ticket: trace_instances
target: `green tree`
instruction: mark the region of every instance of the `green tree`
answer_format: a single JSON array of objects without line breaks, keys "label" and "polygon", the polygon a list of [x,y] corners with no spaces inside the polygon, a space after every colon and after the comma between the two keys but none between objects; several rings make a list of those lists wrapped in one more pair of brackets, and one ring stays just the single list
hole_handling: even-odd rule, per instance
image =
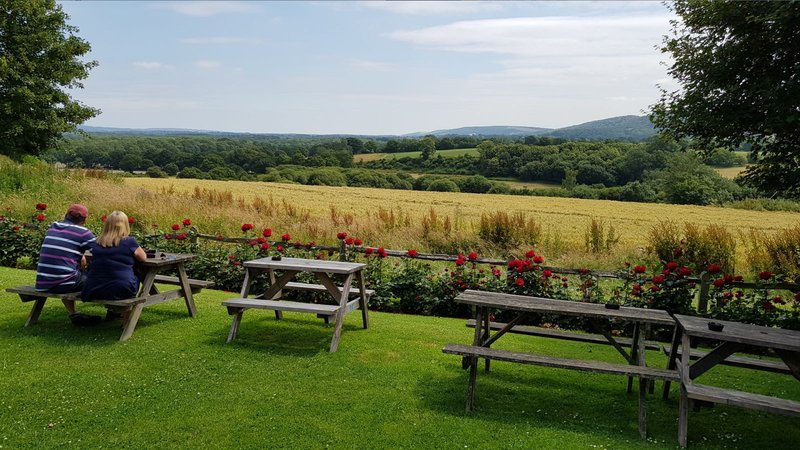
[{"label": "green tree", "polygon": [[671,7],[680,19],[673,22],[672,35],[665,38],[662,51],[670,54],[673,60],[668,72],[680,83],[680,88],[673,91],[662,90],[660,101],[652,107],[651,119],[657,127],[677,138],[692,138],[693,145],[710,151],[716,147],[737,148],[740,144],[750,143],[757,163],[746,171],[745,182],[765,192],[800,198],[800,111],[797,100],[800,93],[800,1],[749,2],[721,1],[677,0]]},{"label": "green tree", "polygon": [[89,43],[75,35],[77,28],[66,23],[69,17],[54,0],[0,0],[0,153],[19,158],[24,154],[38,155],[50,147],[66,132],[75,131],[77,126],[100,112],[73,99],[65,90],[84,87],[80,81],[88,77],[89,70],[97,65],[96,61],[85,62],[81,58],[91,50]]}]

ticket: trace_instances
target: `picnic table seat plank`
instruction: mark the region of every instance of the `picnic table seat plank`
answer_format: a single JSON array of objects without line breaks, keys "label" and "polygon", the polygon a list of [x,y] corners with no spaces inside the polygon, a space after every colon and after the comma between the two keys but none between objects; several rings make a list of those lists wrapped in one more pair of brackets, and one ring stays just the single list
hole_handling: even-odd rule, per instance
[{"label": "picnic table seat plank", "polygon": [[[747,368],[777,373],[791,374],[791,372],[786,364],[782,361],[776,361],[763,359],[759,359],[747,357],[730,356],[720,363],[721,364],[736,367]],[[689,357],[693,360],[697,360],[707,355],[708,352],[692,349]],[[672,347],[669,344],[663,347],[663,352],[669,356]],[[677,349],[677,357],[681,358],[681,348]]]},{"label": "picnic table seat plank", "polygon": [[711,402],[726,405],[762,411],[782,415],[796,417],[800,417],[800,402],[769,396],[699,384],[691,383],[686,383],[685,388],[689,399]]},{"label": "picnic table seat plank", "polygon": [[[154,279],[156,283],[176,285],[180,285],[179,277],[157,274]],[[214,282],[211,281],[194,279],[189,278],[188,281],[190,285],[194,288],[210,288],[214,286]]]},{"label": "picnic table seat plank", "polygon": [[230,308],[277,310],[296,312],[317,313],[330,315],[335,313],[341,307],[338,305],[309,303],[281,300],[270,300],[245,298],[236,298],[223,301],[223,305]]},{"label": "picnic table seat plank", "polygon": [[[518,334],[559,339],[597,344],[612,345],[604,336],[586,333],[576,333],[568,331],[532,326],[525,326],[517,325],[507,332]],[[620,345],[628,347],[632,346],[632,339],[628,338],[615,337],[615,339]],[[658,343],[651,341],[647,341],[646,346],[647,350],[658,350],[662,347]],[[490,330],[501,330],[507,324],[499,322],[490,322]],[[475,319],[468,319],[466,326],[470,328],[475,326]]]}]

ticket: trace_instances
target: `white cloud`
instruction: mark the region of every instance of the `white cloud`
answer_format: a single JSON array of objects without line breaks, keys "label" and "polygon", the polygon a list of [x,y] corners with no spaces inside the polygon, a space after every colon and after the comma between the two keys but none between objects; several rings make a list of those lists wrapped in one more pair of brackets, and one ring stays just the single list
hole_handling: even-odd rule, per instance
[{"label": "white cloud", "polygon": [[259,39],[227,36],[218,36],[216,37],[207,37],[185,38],[181,40],[182,43],[196,45],[220,45],[243,44],[261,44],[263,41]]},{"label": "white cloud", "polygon": [[194,63],[194,66],[200,69],[209,70],[216,69],[222,66],[221,61],[211,60],[199,60]]},{"label": "white cloud", "polygon": [[445,14],[472,13],[482,12],[499,11],[503,9],[502,3],[492,2],[464,1],[368,1],[361,3],[366,7],[390,12],[399,14],[420,15]]},{"label": "white cloud", "polygon": [[170,68],[172,67],[159,62],[151,61],[138,61],[132,63],[133,66],[139,68],[147,70],[158,70]]},{"label": "white cloud", "polygon": [[186,2],[183,1],[179,2],[159,3],[155,5],[160,8],[168,9],[179,14],[196,17],[209,17],[224,14],[236,14],[251,13],[259,10],[259,6],[254,3],[249,2],[227,1],[222,2],[214,1],[210,1]]}]

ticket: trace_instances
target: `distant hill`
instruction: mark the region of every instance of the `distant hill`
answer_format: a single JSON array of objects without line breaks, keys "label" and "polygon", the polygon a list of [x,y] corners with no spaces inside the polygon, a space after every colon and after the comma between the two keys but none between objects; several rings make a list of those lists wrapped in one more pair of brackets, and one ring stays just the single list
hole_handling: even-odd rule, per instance
[{"label": "distant hill", "polygon": [[404,137],[420,137],[428,135],[439,136],[507,136],[509,137],[518,136],[541,135],[555,130],[546,128],[534,127],[510,126],[476,126],[472,127],[464,127],[453,129],[449,129],[437,130],[429,132],[419,132],[406,134]]},{"label": "distant hill", "polygon": [[644,140],[656,134],[654,127],[647,116],[640,116],[628,115],[588,122],[581,124],[557,129],[545,134],[545,136],[575,140],[617,140],[640,141]]},{"label": "distant hill", "polygon": [[[439,137],[450,136],[521,137],[535,135],[577,140],[617,140],[642,141],[655,134],[654,127],[646,116],[628,115],[599,120],[557,129],[517,126],[476,126],[411,133],[400,136],[410,138],[432,135]],[[171,128],[153,128],[145,129],[80,126],[83,131],[94,134],[147,135],[153,136],[164,135],[188,135],[264,139],[319,138],[354,137],[384,140],[399,137],[390,135],[326,134],[274,133],[253,133]]]}]

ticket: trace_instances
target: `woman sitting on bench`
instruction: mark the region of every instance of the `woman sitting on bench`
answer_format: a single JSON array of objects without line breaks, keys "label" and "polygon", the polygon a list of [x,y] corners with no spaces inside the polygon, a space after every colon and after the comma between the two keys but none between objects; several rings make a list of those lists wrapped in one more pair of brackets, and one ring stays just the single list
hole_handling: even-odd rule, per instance
[{"label": "woman sitting on bench", "polygon": [[134,272],[135,261],[145,261],[147,257],[145,252],[139,245],[135,238],[130,236],[130,227],[127,215],[119,211],[113,211],[106,219],[102,233],[91,246],[92,258],[86,283],[82,292],[83,301],[98,300],[109,300],[126,299],[136,297],[140,282]]}]

